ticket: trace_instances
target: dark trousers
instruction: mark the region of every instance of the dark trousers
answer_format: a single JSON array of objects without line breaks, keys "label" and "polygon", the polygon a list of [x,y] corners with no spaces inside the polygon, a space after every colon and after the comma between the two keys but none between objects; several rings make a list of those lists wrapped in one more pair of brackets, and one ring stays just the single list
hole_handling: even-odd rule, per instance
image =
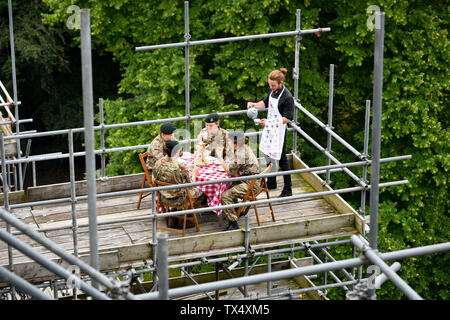
[{"label": "dark trousers", "polygon": [[[286,155],[286,140],[287,132],[285,132],[283,146],[281,155],[280,160],[276,160],[266,157],[266,163],[268,166],[271,162],[273,165],[271,172],[277,172],[279,167],[283,171],[288,171],[290,170],[290,166]],[[287,189],[291,189],[292,187],[291,175],[285,175],[283,176],[284,182],[284,188]],[[267,180],[268,185],[276,186],[276,177],[268,177]]]}]

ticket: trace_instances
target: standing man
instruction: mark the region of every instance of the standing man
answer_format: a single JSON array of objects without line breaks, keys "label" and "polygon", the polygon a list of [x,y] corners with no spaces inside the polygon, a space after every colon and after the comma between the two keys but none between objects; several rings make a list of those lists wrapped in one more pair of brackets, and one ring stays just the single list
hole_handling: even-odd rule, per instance
[{"label": "standing man", "polygon": [[[258,109],[268,108],[268,115],[267,119],[261,119],[259,124],[265,127],[264,128],[260,144],[260,149],[266,156],[267,163],[273,162],[273,171],[278,170],[278,165],[284,171],[290,170],[290,166],[286,156],[286,138],[287,124],[292,120],[294,105],[293,97],[289,90],[284,86],[284,82],[287,71],[284,67],[278,70],[273,70],[268,77],[268,82],[270,89],[267,96],[262,100],[256,103],[248,103],[248,108],[254,107]],[[284,187],[279,197],[292,196],[292,183],[290,175],[283,175]],[[268,177],[268,189],[276,189],[277,186],[276,177]]]},{"label": "standing man", "polygon": [[163,158],[165,154],[164,152],[165,142],[174,138],[174,133],[177,128],[173,123],[169,122],[164,122],[160,127],[160,134],[156,137],[154,139],[149,146],[147,151],[148,153],[146,164],[149,171],[151,171],[155,164],[159,159]]},{"label": "standing man", "polygon": [[202,129],[197,137],[197,142],[195,146],[195,150],[196,154],[200,154],[203,147],[208,151],[211,156],[222,159],[228,157],[232,154],[233,150],[228,140],[228,131],[220,127],[220,121],[218,113],[213,113],[208,115],[205,119],[205,128]]}]

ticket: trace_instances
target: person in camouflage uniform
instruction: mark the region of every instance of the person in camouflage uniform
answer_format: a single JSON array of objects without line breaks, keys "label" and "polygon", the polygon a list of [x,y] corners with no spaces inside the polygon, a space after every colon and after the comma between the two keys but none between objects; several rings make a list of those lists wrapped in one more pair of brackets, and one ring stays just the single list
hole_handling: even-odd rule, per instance
[{"label": "person in camouflage uniform", "polygon": [[219,115],[215,113],[208,115],[205,119],[206,127],[202,129],[197,137],[197,142],[195,146],[195,152],[198,158],[200,156],[204,145],[208,154],[214,157],[221,158],[225,158],[234,152],[231,144],[228,139],[228,131],[224,129],[220,128],[220,124]]},{"label": "person in camouflage uniform", "polygon": [[152,170],[158,160],[164,157],[165,153],[164,152],[164,147],[166,141],[174,138],[174,133],[177,129],[175,125],[169,122],[166,122],[161,125],[160,130],[160,134],[152,141],[147,150],[148,154],[146,162],[147,168],[150,172]]},{"label": "person in camouflage uniform", "polygon": [[[181,184],[195,182],[198,171],[194,167],[192,180],[190,177],[187,168],[182,164],[177,161],[181,147],[178,141],[174,140],[169,140],[165,142],[165,156],[157,161],[153,169],[153,175],[154,179],[164,182],[174,184]],[[170,205],[181,205],[185,203],[186,199],[186,191],[183,187],[178,189],[162,190],[160,192],[162,201]],[[189,189],[195,207],[199,207],[206,197],[202,191],[199,188],[193,187]]]},{"label": "person in camouflage uniform", "polygon": [[[248,144],[248,138],[244,137],[244,133],[241,131],[235,131],[229,135],[234,147],[234,155],[228,166],[225,161],[221,161],[223,166],[229,173],[233,177],[259,174],[261,171],[256,157]],[[221,201],[223,205],[236,204],[238,201],[243,199],[250,185],[251,180],[241,181],[235,182],[233,186],[223,193]],[[237,221],[236,210],[235,208],[223,210],[225,217],[229,224],[225,231],[237,229],[239,228]],[[259,178],[255,183],[253,188],[253,192],[257,192],[260,182]]]}]

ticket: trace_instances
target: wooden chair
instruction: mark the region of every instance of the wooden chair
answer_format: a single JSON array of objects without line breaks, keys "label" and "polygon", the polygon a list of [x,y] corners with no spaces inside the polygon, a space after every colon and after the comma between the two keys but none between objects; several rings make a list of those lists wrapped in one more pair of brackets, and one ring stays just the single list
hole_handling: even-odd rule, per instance
[{"label": "wooden chair", "polygon": [[[139,154],[139,158],[142,166],[144,170],[144,176],[142,181],[141,188],[145,188],[145,182],[146,184],[146,181],[150,188],[154,187],[154,185],[152,179],[151,174],[148,170],[145,159],[148,155],[148,152],[143,153]],[[140,208],[141,200],[151,194],[151,192],[145,194],[141,192],[140,194],[139,192],[139,197],[137,207],[138,210]]]},{"label": "wooden chair", "polygon": [[[270,200],[269,191],[267,186],[267,182],[266,178],[261,178],[260,184],[256,192],[253,192],[253,188],[258,178],[254,178],[251,182],[248,189],[246,194],[243,199],[242,202],[252,201],[256,201],[257,196],[263,192],[265,192],[268,200],[269,198]],[[258,212],[256,205],[252,205],[254,209],[255,214],[258,226],[260,226],[260,222],[262,221],[270,215],[271,215],[273,223],[275,219],[273,208],[271,203],[269,203],[269,209],[271,209],[260,218]],[[243,216],[247,214],[251,206],[246,207],[239,207],[236,214],[238,218],[241,215],[243,210],[245,209]],[[265,174],[269,173],[272,167],[272,163],[268,164],[270,165],[260,174]]]},{"label": "wooden chair", "polygon": [[[156,211],[159,213],[161,212],[164,213],[168,211],[168,208],[172,208],[179,209],[183,210],[194,209],[194,202],[192,199],[189,187],[185,187],[186,195],[186,200],[184,204],[178,206],[170,204],[164,203],[161,199],[161,195],[158,190],[157,193],[158,198]],[[180,233],[182,234],[182,237],[184,237],[186,228],[186,224],[187,220],[193,221],[195,225],[197,233],[200,230],[196,214],[192,213],[189,218],[186,214],[184,215],[176,215],[171,217],[183,220],[183,225],[182,230],[162,226],[158,226],[158,218],[156,221],[156,228],[160,230],[165,230]],[[174,185],[169,183],[161,181],[155,179],[154,183],[156,187],[163,186],[169,186]],[[166,217],[166,224],[168,220]]]}]

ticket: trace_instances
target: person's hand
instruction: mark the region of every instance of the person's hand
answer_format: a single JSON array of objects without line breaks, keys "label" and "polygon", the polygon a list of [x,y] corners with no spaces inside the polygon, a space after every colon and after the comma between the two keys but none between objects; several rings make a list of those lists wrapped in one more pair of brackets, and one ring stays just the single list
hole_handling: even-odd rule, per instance
[{"label": "person's hand", "polygon": [[192,179],[194,183],[196,181],[196,177],[198,174],[198,169],[195,165],[192,169]]},{"label": "person's hand", "polygon": [[266,119],[261,119],[259,123],[259,125],[264,126],[265,126]]},{"label": "person's hand", "polygon": [[222,165],[222,167],[226,170],[227,170],[226,163],[227,162],[223,159],[221,159]]},{"label": "person's hand", "polygon": [[249,109],[255,106],[255,103],[251,102],[248,102],[247,105],[247,109]]}]

